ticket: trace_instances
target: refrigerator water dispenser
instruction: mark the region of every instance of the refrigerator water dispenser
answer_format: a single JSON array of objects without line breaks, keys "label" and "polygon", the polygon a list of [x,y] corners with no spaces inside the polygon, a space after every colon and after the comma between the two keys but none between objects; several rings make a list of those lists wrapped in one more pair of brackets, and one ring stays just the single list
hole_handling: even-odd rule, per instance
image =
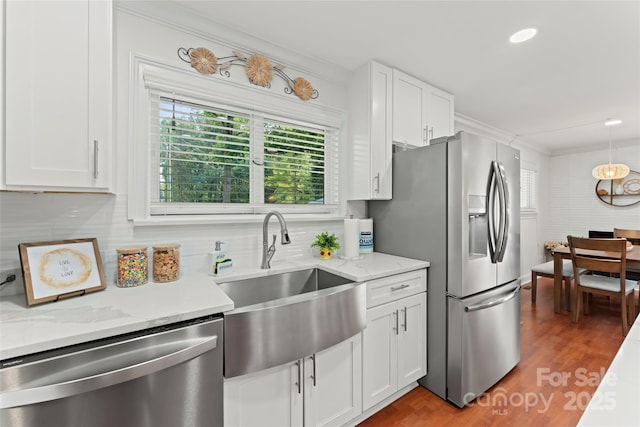
[{"label": "refrigerator water dispenser", "polygon": [[487,256],[488,226],[488,217],[486,209],[486,195],[468,195],[468,255],[469,259],[479,258]]}]

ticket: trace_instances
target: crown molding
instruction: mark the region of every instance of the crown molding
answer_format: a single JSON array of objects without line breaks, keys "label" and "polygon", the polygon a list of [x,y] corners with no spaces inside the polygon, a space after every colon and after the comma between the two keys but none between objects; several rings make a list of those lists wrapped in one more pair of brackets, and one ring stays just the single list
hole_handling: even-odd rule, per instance
[{"label": "crown molding", "polygon": [[493,139],[510,146],[521,149],[524,148],[546,155],[551,155],[549,151],[536,146],[522,137],[512,133],[488,124],[468,116],[456,112],[454,115],[454,120],[456,131],[460,128],[467,130],[479,135]]}]

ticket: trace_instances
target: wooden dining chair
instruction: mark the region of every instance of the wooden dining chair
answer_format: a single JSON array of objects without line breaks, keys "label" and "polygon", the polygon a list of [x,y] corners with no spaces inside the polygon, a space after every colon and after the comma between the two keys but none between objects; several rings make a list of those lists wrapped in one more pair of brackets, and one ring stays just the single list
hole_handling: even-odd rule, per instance
[{"label": "wooden dining chair", "polygon": [[[626,241],[622,239],[597,239],[568,236],[568,240],[575,277],[576,291],[573,322],[578,323],[580,319],[583,304],[585,304],[585,312],[588,312],[588,303],[585,297],[589,294],[596,294],[619,298],[621,306],[622,327],[623,337],[627,334],[630,325],[635,318],[634,288],[636,285],[636,281],[626,280]],[[614,273],[616,277],[604,275],[577,275],[579,269],[609,273]],[[600,251],[600,253],[584,252],[585,251]]]},{"label": "wooden dining chair", "polygon": [[[532,304],[536,304],[537,294],[537,279],[539,276],[554,279],[554,261],[549,261],[532,267],[531,268],[531,300]],[[566,311],[571,311],[570,304],[571,284],[574,274],[571,260],[563,260],[562,277],[562,282],[564,283],[564,287],[561,291],[564,297]]]},{"label": "wooden dining chair", "polygon": [[[613,234],[615,238],[624,238],[630,242],[634,245],[640,245],[640,230],[630,229],[624,229],[614,228]],[[633,280],[640,280],[640,268],[627,267],[627,278],[631,278]]]},{"label": "wooden dining chair", "polygon": [[630,241],[635,245],[640,243],[640,230],[630,229],[625,229],[613,228],[613,238],[625,238]]},{"label": "wooden dining chair", "polygon": [[[634,245],[640,245],[640,230],[634,229],[624,229],[614,228],[613,235],[617,238],[625,238],[629,241]],[[632,267],[627,267],[626,278],[636,281],[640,284],[640,268]],[[637,306],[636,311],[640,312],[640,297]],[[636,289],[640,291],[637,284]]]}]

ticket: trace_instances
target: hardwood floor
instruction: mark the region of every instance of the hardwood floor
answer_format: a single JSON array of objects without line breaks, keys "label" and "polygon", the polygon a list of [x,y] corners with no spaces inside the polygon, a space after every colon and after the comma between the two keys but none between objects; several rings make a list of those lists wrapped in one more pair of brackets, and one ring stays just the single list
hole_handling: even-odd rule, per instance
[{"label": "hardwood floor", "polygon": [[538,282],[537,305],[531,305],[530,289],[523,289],[521,295],[521,361],[510,373],[484,395],[472,402],[472,405],[461,409],[441,399],[423,387],[418,387],[361,423],[360,427],[397,426],[451,426],[455,425],[492,426],[575,426],[580,418],[598,384],[601,377],[609,366],[622,342],[621,325],[619,303],[609,302],[604,298],[594,299],[590,315],[584,316],[579,324],[572,323],[570,313],[553,314],[553,284],[551,279],[540,278]]}]

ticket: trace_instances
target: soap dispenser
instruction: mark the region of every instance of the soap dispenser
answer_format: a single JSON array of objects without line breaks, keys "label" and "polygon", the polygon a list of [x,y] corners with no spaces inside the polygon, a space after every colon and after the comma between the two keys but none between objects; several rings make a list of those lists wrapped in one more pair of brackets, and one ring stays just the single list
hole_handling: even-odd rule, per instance
[{"label": "soap dispenser", "polygon": [[226,249],[226,245],[221,241],[216,241],[214,251],[209,253],[209,274],[213,276],[219,276],[230,273],[233,265],[229,255]]}]

